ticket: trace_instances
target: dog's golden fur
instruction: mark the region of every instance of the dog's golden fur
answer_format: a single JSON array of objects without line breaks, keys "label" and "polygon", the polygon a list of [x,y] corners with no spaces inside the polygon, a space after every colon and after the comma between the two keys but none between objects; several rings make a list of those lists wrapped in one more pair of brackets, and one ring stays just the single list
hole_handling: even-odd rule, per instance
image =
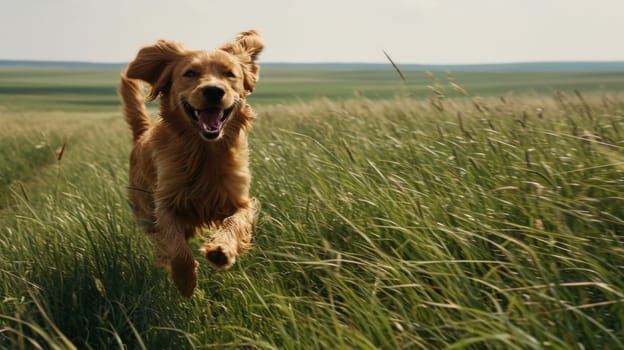
[{"label": "dog's golden fur", "polygon": [[[135,216],[154,243],[157,263],[169,272],[175,285],[184,296],[191,296],[197,284],[197,264],[187,242],[200,228],[213,228],[212,237],[204,243],[201,252],[217,269],[227,269],[234,264],[237,256],[251,248],[252,228],[255,211],[255,200],[249,196],[250,178],[248,167],[248,150],[246,132],[255,115],[245,100],[258,80],[259,68],[256,61],[264,45],[258,33],[252,30],[242,33],[232,42],[212,51],[189,51],[178,43],[160,40],[154,45],[142,48],[136,57],[122,74],[120,90],[126,120],[132,132],[134,147],[130,156],[129,183],[129,196]],[[151,122],[146,109],[144,95],[140,81],[150,84],[147,100],[160,99],[160,117]]]}]

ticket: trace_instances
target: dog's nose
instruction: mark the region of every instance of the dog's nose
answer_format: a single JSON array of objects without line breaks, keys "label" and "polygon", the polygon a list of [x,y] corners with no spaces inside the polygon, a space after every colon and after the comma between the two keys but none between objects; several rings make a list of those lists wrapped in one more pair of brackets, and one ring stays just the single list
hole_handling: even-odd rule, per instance
[{"label": "dog's nose", "polygon": [[225,93],[224,89],[222,87],[218,86],[214,85],[216,86],[208,86],[203,88],[202,93],[207,103],[219,103],[223,97]]}]

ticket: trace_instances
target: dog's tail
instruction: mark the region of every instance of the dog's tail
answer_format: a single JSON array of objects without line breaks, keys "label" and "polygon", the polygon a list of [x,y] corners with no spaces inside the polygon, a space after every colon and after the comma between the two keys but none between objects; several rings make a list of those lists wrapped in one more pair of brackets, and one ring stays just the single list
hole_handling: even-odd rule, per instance
[{"label": "dog's tail", "polygon": [[136,142],[150,126],[150,119],[145,104],[145,96],[140,81],[138,80],[128,78],[123,72],[121,78],[121,84],[119,90],[122,100],[123,110],[126,121],[132,131],[133,141]]}]

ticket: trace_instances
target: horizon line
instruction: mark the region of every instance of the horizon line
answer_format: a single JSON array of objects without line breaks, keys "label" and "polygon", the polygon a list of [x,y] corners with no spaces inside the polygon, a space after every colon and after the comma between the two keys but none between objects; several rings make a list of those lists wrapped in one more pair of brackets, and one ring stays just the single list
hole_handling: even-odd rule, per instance
[{"label": "horizon line", "polygon": [[[529,60],[499,61],[492,62],[448,63],[434,63],[406,62],[394,61],[398,65],[421,66],[468,66],[491,65],[508,65],[531,64],[582,64],[584,63],[605,64],[613,63],[624,64],[624,59],[620,60]],[[390,65],[389,61],[265,61],[259,60],[260,64],[281,65]],[[10,59],[0,58],[0,63],[18,62],[29,63],[54,63],[77,64],[102,65],[124,65],[130,63],[122,61],[102,61],[80,60],[44,59]]]}]

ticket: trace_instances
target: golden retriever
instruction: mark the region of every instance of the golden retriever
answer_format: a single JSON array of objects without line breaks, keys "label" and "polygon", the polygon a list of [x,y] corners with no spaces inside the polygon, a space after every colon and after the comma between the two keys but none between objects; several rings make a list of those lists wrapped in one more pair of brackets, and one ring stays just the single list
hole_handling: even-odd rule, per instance
[{"label": "golden retriever", "polygon": [[[235,40],[211,51],[189,51],[177,42],[160,40],[155,45],[143,47],[121,75],[120,91],[126,121],[132,132],[134,145],[130,158],[128,195],[137,220],[154,243],[156,263],[169,272],[173,282],[183,296],[190,297],[197,285],[197,263],[187,242],[201,228],[213,229],[212,235],[203,245],[200,252],[218,269],[227,269],[234,264],[237,256],[244,253],[251,247],[252,229],[256,208],[256,201],[249,196],[250,178],[246,132],[255,116],[245,99],[253,90],[259,75],[258,57],[264,47],[263,41],[257,31],[251,30],[239,34]],[[146,99],[160,99],[160,115],[155,121],[150,121],[145,104]],[[140,81],[147,82],[151,88],[146,98]]]}]

